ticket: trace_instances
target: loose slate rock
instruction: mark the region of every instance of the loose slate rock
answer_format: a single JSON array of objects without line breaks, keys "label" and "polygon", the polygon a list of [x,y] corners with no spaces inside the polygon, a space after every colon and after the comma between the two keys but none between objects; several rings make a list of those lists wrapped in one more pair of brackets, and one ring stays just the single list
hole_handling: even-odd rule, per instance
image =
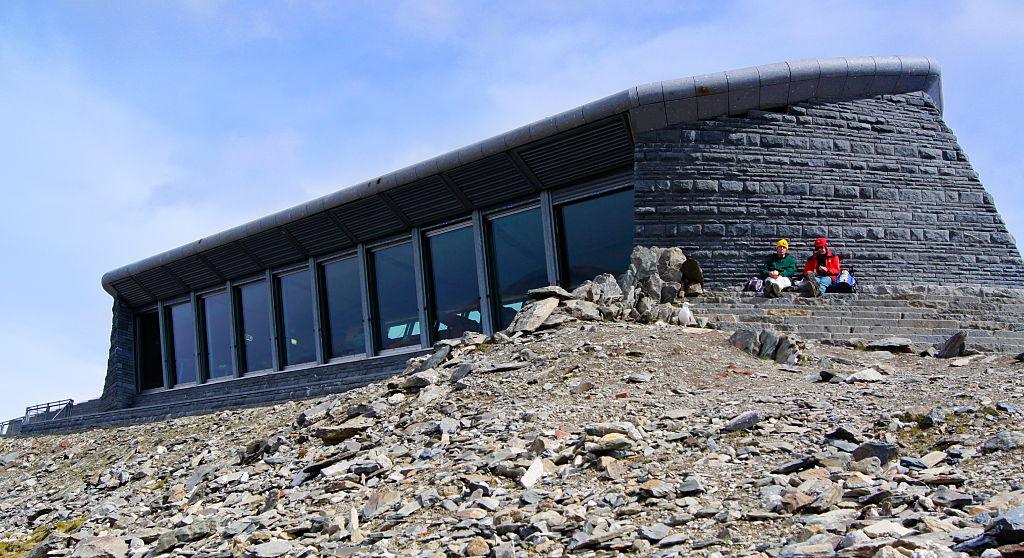
[{"label": "loose slate rock", "polygon": [[873,457],[877,457],[883,466],[899,456],[898,452],[898,448],[894,445],[876,441],[868,441],[859,445],[852,453],[852,458],[857,461]]},{"label": "loose slate rock", "polygon": [[1008,451],[1024,447],[1024,431],[1002,431],[985,441],[981,447],[982,451],[988,452],[1003,451]]},{"label": "loose slate rock", "polygon": [[965,348],[968,335],[967,331],[959,331],[940,345],[936,345],[936,350],[935,357],[944,359],[955,358],[961,356]]},{"label": "loose slate rock", "polygon": [[866,345],[866,350],[875,351],[883,351],[905,353],[913,352],[912,342],[909,338],[895,337],[890,337],[871,342]]},{"label": "loose slate rock", "polygon": [[747,411],[733,418],[724,425],[723,429],[730,432],[734,431],[749,430],[751,429],[764,418],[760,412],[756,411]]}]

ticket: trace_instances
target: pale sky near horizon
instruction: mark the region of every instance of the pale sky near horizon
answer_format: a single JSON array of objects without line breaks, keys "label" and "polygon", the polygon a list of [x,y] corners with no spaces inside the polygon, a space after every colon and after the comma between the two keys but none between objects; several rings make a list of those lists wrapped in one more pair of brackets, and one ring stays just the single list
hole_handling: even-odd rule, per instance
[{"label": "pale sky near horizon", "polygon": [[81,401],[100,395],[108,351],[111,300],[98,283],[104,272],[224,229],[641,83],[799,58],[896,54],[933,56],[942,63],[945,115],[1015,237],[1024,240],[1024,157],[1020,148],[1024,117],[1019,101],[1024,79],[1024,2],[656,2],[632,5],[622,2],[228,2],[220,0],[81,2],[25,1],[0,2],[0,193],[4,202],[0,241],[6,262],[0,275],[0,420],[22,415],[26,405],[70,397]]}]

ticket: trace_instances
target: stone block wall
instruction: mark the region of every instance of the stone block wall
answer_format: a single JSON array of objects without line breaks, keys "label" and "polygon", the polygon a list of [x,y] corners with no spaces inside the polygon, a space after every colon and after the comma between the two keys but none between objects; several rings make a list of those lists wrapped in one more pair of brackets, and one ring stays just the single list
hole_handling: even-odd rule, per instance
[{"label": "stone block wall", "polygon": [[739,285],[757,269],[778,238],[789,238],[792,253],[801,264],[811,252],[814,237],[826,236],[846,267],[854,267],[859,280],[871,283],[966,284],[992,283],[1024,287],[1024,264],[1017,248],[966,156],[929,97],[920,93],[841,102],[806,102],[774,112],[754,111],[743,116],[674,125],[665,129],[642,133],[636,138],[635,177],[636,245],[680,246],[701,263],[710,286]]},{"label": "stone block wall", "polygon": [[[137,390],[135,359],[133,316],[131,308],[120,299],[115,299],[112,311],[111,341],[108,356],[107,372],[101,397],[95,404],[96,409],[102,411],[124,408],[132,404]],[[87,410],[77,408],[81,405],[76,405],[74,411],[77,415]]]}]

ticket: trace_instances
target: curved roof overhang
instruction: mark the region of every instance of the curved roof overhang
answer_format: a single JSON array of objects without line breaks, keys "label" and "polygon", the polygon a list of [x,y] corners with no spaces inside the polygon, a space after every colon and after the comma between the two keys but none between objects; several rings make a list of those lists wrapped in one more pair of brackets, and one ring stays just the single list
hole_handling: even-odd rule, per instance
[{"label": "curved roof overhang", "polygon": [[206,287],[268,268],[395,234],[411,227],[440,221],[536,192],[591,178],[632,164],[634,134],[674,124],[785,106],[812,99],[848,100],[886,94],[925,92],[942,108],[940,69],[935,60],[925,57],[884,56],[816,59],[777,63],[640,85],[464,147],[110,271],[101,278],[105,291],[136,306]]}]

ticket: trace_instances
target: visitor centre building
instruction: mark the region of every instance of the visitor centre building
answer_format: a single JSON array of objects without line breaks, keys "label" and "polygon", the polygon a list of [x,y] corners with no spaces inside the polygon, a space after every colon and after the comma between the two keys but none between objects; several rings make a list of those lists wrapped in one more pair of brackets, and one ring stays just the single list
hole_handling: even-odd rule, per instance
[{"label": "visitor centre building", "polygon": [[[387,377],[437,341],[476,331],[488,335],[507,327],[531,288],[552,284],[572,288],[600,273],[623,274],[633,245],[679,246],[702,264],[709,285],[740,284],[779,237],[788,238],[797,255],[809,249],[811,238],[828,235],[837,251],[856,261],[860,276],[879,282],[900,282],[893,260],[922,281],[942,281],[949,264],[976,266],[980,277],[1024,277],[1019,252],[943,117],[939,66],[929,58],[889,56],[821,59],[779,63],[641,85],[106,273],[101,285],[113,298],[113,323],[107,374],[101,398],[76,405],[71,420],[79,426],[135,421],[339,391]],[[971,255],[951,249],[966,242],[984,244],[985,251]]]}]

